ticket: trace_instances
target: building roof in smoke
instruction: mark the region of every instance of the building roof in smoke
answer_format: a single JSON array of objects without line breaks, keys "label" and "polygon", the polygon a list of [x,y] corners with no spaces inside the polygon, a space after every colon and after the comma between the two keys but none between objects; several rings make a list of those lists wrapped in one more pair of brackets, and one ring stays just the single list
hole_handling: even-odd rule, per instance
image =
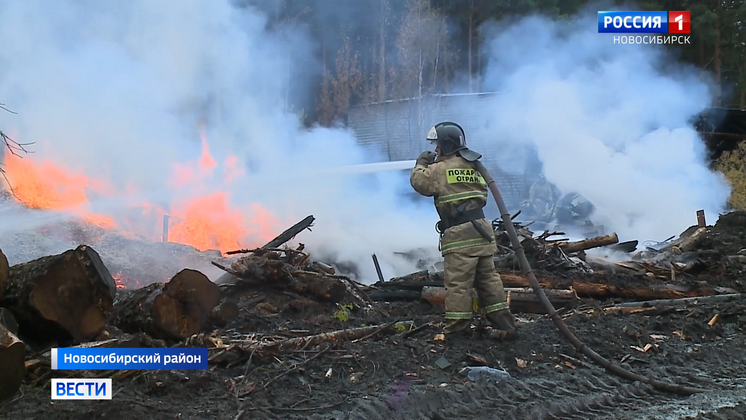
[{"label": "building roof in smoke", "polygon": [[[472,93],[430,94],[424,95],[421,100],[417,97],[396,99],[357,105],[350,108],[347,120],[348,126],[356,132],[360,144],[373,146],[387,154],[390,160],[411,159],[419,154],[424,144],[420,134],[427,127],[441,121],[450,119],[459,122],[467,132],[467,138],[472,139],[475,131],[479,132],[485,124],[484,107],[462,107],[459,100],[473,98],[489,103],[500,92],[479,92]],[[697,131],[702,134],[712,158],[717,158],[722,152],[733,149],[739,141],[746,139],[746,110],[717,107],[709,107],[693,117],[691,121]],[[490,152],[480,145],[481,151]],[[483,161],[489,163],[489,155]],[[493,163],[492,167],[499,170],[497,165]],[[421,112],[422,118],[416,118]]]},{"label": "building roof in smoke", "polygon": [[[477,92],[475,93],[460,93],[438,94],[431,94],[423,95],[423,98],[446,98],[469,97],[489,95],[494,95],[500,92]],[[368,107],[368,106],[402,102],[417,101],[419,97],[413,97],[409,98],[392,99],[380,102],[372,102],[364,104],[355,105],[350,108],[353,108]]]}]

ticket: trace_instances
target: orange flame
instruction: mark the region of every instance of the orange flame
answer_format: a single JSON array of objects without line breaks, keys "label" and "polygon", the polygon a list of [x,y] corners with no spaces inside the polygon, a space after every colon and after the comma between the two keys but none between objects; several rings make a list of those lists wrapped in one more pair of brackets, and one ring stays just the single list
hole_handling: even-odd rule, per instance
[{"label": "orange flame", "polygon": [[208,171],[217,166],[215,161],[212,157],[210,153],[208,148],[206,135],[205,130],[203,125],[200,130],[200,135],[202,152],[201,157],[199,161],[201,169]]},{"label": "orange flame", "polygon": [[249,236],[250,232],[242,227],[243,217],[241,213],[229,208],[227,195],[223,193],[215,193],[207,196],[197,198],[191,201],[178,206],[179,211],[172,215],[178,220],[170,229],[169,236],[176,242],[187,243],[199,249],[240,249],[240,238]]},{"label": "orange flame", "polygon": [[89,181],[84,175],[72,174],[64,168],[56,165],[49,161],[44,161],[35,166],[31,161],[6,152],[4,165],[15,196],[20,202],[31,208],[46,209],[79,209],[88,201],[85,191],[89,186]]},{"label": "orange flame", "polygon": [[30,208],[63,210],[76,213],[91,223],[104,228],[114,228],[116,224],[113,219],[107,216],[91,214],[87,209],[88,199],[86,190],[102,193],[107,190],[104,183],[91,181],[85,175],[73,173],[65,168],[50,161],[43,161],[36,165],[32,161],[10,153],[6,153],[3,163],[6,174],[16,200]]},{"label": "orange flame", "polygon": [[[166,213],[170,216],[169,241],[190,245],[200,250],[214,249],[226,251],[263,245],[275,236],[281,221],[264,208],[254,203],[247,209],[241,209],[231,206],[228,193],[223,191],[205,193],[202,184],[217,166],[215,159],[211,156],[204,127],[200,127],[201,157],[191,165],[185,164],[174,164],[173,177],[168,184],[173,188],[189,188],[191,199],[171,203],[167,212],[149,203],[139,203],[144,216],[162,218]],[[118,218],[123,223],[117,223],[108,215],[94,213],[90,209],[87,191],[93,191],[102,196],[112,195],[112,189],[98,179],[92,180],[82,173],[75,173],[59,163],[48,161],[36,162],[26,156],[22,158],[6,152],[3,163],[17,201],[31,208],[58,210],[71,212],[104,229],[116,229],[125,234],[130,234],[125,227],[130,225]],[[241,174],[236,157],[230,156],[225,159],[223,173],[228,182]],[[160,239],[161,218],[154,226],[153,232],[146,236]],[[126,186],[127,193],[133,193],[131,186]]]},{"label": "orange flame", "polygon": [[117,290],[118,289],[123,289],[127,288],[122,277],[122,273],[121,272],[117,272],[113,274],[112,273],[112,277],[115,281]]},{"label": "orange flame", "polygon": [[118,289],[136,289],[142,287],[140,282],[126,275],[120,271],[113,274],[112,273],[112,277],[115,281],[116,287]]}]

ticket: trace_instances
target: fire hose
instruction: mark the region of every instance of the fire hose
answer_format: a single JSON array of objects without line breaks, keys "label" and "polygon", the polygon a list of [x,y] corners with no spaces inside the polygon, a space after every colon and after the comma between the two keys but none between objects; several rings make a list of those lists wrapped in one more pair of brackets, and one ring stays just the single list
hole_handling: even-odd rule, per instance
[{"label": "fire hose", "polygon": [[539,283],[527,259],[523,248],[520,242],[509,212],[496,183],[488,171],[480,161],[476,159],[473,163],[475,168],[484,178],[492,194],[499,211],[516,256],[522,269],[523,275],[527,277],[533,291],[544,307],[558,330],[567,338],[577,351],[584,355],[606,370],[620,377],[634,382],[638,381],[649,385],[658,390],[681,395],[689,395],[697,393],[706,392],[706,390],[673,384],[653,379],[631,372],[601,356],[577,338],[560,317]]}]

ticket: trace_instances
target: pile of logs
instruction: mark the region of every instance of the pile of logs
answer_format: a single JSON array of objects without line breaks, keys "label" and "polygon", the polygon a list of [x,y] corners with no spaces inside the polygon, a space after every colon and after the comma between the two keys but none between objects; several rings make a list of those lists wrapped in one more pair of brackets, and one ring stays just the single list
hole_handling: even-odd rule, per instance
[{"label": "pile of logs", "polygon": [[[616,250],[628,252],[633,251],[637,245],[637,241],[619,243],[618,236],[614,233],[585,239],[578,241],[571,241],[567,238],[562,237],[566,233],[545,231],[537,236],[528,228],[531,223],[525,225],[514,220],[513,224],[529,261],[534,268],[549,270],[569,270],[591,272],[590,268],[585,262],[585,251],[596,248],[612,246]],[[498,253],[495,259],[496,267],[507,270],[520,269],[504,225],[504,221],[498,219],[492,222],[498,247]]]},{"label": "pile of logs", "polygon": [[[619,299],[650,300],[708,296],[730,291],[717,289],[705,283],[675,284],[640,276],[596,275],[579,274],[567,277],[558,277],[543,275],[536,276],[555,308],[570,307],[578,303],[578,298],[587,298],[600,300]],[[373,285],[377,290],[369,293],[372,299],[380,301],[411,301],[426,300],[435,304],[442,304],[444,292],[443,272],[430,272],[425,270],[407,275],[394,278],[386,282],[378,282]],[[508,272],[499,272],[505,291],[512,296],[509,303],[512,312],[545,313],[544,307],[539,305],[526,277],[519,274]]]},{"label": "pile of logs", "polygon": [[95,250],[86,245],[10,267],[4,254],[0,250],[0,401],[10,398],[16,393],[28,370],[27,349],[40,350],[61,346],[105,347],[156,341],[164,345],[189,339],[211,327],[224,327],[239,316],[239,307],[234,299],[237,291],[258,290],[277,291],[334,303],[350,297],[375,305],[358,284],[344,276],[337,276],[332,266],[312,261],[301,245],[298,249],[277,249],[311,224],[314,216],[309,216],[259,249],[234,251],[228,254],[245,254],[228,267],[212,262],[227,273],[215,283],[202,273],[192,269],[182,269],[166,282],[156,282],[134,290],[121,290]]},{"label": "pile of logs", "polygon": [[9,267],[5,256],[0,252],[0,315],[0,400],[8,398],[16,392],[26,372],[25,361],[26,345],[32,348],[69,345],[96,340],[106,336],[106,328],[113,327],[125,332],[145,332],[156,338],[183,339],[200,331],[219,299],[219,288],[200,272],[184,269],[167,282],[151,284],[141,289],[130,291],[118,291],[114,279],[95,250],[88,246],[82,245],[65,252]]},{"label": "pile of logs", "polygon": [[351,281],[346,276],[336,276],[333,268],[324,264],[316,262],[310,262],[310,255],[303,251],[303,244],[296,249],[262,248],[251,250],[241,250],[232,252],[248,254],[233,262],[229,268],[213,262],[213,264],[227,273],[216,281],[222,285],[228,285],[291,291],[299,295],[309,296],[319,300],[334,302],[339,302],[346,297],[348,289],[343,280]]},{"label": "pile of logs", "polygon": [[[660,250],[647,249],[638,253],[625,262],[615,262],[599,257],[586,254],[587,250],[604,247],[613,251],[618,255],[635,251],[638,243],[634,241],[620,243],[615,233],[570,242],[567,238],[549,239],[565,233],[545,231],[537,236],[524,224],[513,222],[522,245],[533,267],[539,270],[538,280],[556,309],[575,307],[579,298],[629,300],[665,300],[709,296],[725,293],[734,293],[735,290],[712,286],[705,282],[691,281],[677,282],[677,273],[690,274],[700,271],[707,267],[703,260],[704,251],[695,251],[697,246],[702,242],[705,228],[699,228],[682,234],[680,239],[667,245]],[[423,270],[404,276],[374,283],[370,296],[377,301],[427,301],[434,304],[443,304],[445,293],[442,271]],[[524,276],[515,273],[519,268],[501,219],[493,222],[499,252],[494,258],[496,269],[500,276],[508,296],[510,308],[514,312],[545,313]]]}]

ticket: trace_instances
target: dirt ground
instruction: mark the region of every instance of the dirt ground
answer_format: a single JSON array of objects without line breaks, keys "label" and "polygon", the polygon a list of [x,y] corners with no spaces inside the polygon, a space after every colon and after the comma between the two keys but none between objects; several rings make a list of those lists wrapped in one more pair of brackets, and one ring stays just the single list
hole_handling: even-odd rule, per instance
[{"label": "dirt ground", "polygon": [[[742,419],[746,413],[746,372],[745,307],[739,303],[687,307],[654,316],[598,314],[590,304],[565,315],[568,326],[595,351],[629,369],[653,378],[708,389],[706,393],[680,397],[651,390],[649,386],[616,378],[577,354],[549,320],[539,315],[520,316],[520,335],[515,341],[497,342],[476,336],[446,343],[433,341],[437,329],[425,329],[406,338],[401,334],[375,337],[355,343],[339,341],[320,354],[318,349],[279,354],[274,357],[244,357],[212,367],[206,371],[146,371],[115,382],[115,395],[112,401],[50,401],[49,375],[35,383],[30,379],[17,399],[0,406],[0,418],[27,419],[348,419],[588,419]],[[382,305],[389,313],[389,319],[353,310],[346,323],[332,317],[335,306],[276,295],[242,309],[241,317],[227,327],[233,333],[263,331],[292,336],[396,320],[412,320],[417,325],[441,322],[442,307],[417,302]],[[496,383],[472,382],[460,371],[480,357],[490,366],[506,369],[513,378]],[[712,328],[706,324],[718,312],[720,319]],[[645,353],[631,347],[644,349],[647,343],[653,346]],[[297,369],[291,367],[312,358]]]}]

